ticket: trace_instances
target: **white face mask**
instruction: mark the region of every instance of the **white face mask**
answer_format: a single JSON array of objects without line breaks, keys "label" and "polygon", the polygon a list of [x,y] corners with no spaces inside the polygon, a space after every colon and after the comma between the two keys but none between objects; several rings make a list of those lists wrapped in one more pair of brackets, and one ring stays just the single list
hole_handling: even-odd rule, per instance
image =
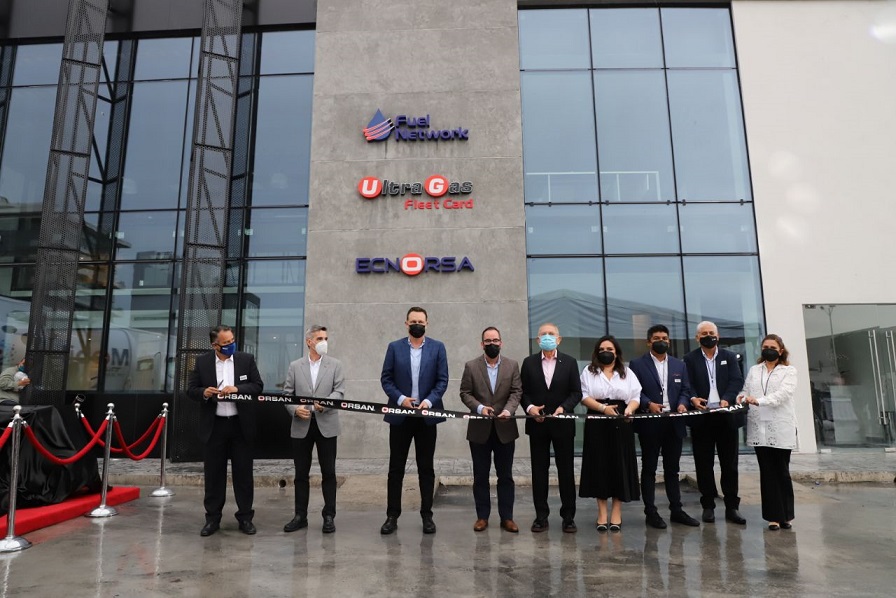
[{"label": "white face mask", "polygon": [[317,343],[314,347],[315,352],[319,354],[319,355],[323,355],[327,354],[328,348],[328,342],[325,340]]}]

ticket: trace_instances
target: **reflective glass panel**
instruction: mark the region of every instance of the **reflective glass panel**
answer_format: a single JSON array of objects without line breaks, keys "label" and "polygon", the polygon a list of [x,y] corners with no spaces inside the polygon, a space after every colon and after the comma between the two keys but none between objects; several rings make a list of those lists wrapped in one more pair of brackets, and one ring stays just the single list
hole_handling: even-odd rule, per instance
[{"label": "reflective glass panel", "polygon": [[94,213],[85,213],[80,242],[81,246],[82,260],[107,260],[111,258],[113,241],[111,231],[101,229],[100,213],[92,212]]},{"label": "reflective glass panel", "polygon": [[0,267],[0,364],[3,368],[8,367],[21,361],[25,354],[30,313],[31,287],[33,280],[33,268],[15,267]]},{"label": "reflective glass panel", "polygon": [[0,262],[9,263],[33,262],[36,260],[41,218],[41,213],[37,211],[27,213],[23,212],[11,213],[1,210],[0,215]]},{"label": "reflective glass panel", "polygon": [[588,23],[588,11],[579,9],[569,10],[525,10],[519,12],[520,59],[522,70],[537,69],[586,69],[591,67],[590,60]]},{"label": "reflective glass panel", "polygon": [[604,250],[608,254],[679,253],[678,231],[675,204],[647,205],[616,205],[603,205]]},{"label": "reflective glass panel", "polygon": [[176,249],[177,211],[155,211],[153,212],[132,212],[120,214],[118,229],[115,234],[117,249],[116,257],[120,260],[167,260],[174,259]]},{"label": "reflective glass panel", "polygon": [[666,59],[666,66],[670,68],[683,67],[736,67],[731,27],[731,20],[728,8],[661,8]]},{"label": "reflective glass panel", "polygon": [[678,196],[680,200],[695,201],[718,200],[751,200],[751,195],[740,96],[736,70],[712,70],[681,71],[669,70],[668,82]]},{"label": "reflective glass panel", "polygon": [[755,253],[757,249],[753,212],[753,207],[750,203],[712,204],[699,204],[687,203],[679,206],[679,215],[681,226],[682,252],[687,253]]},{"label": "reflective glass panel", "polygon": [[594,9],[590,11],[592,59],[594,68],[663,68],[663,55],[660,31],[659,12],[654,8],[647,9],[638,8],[634,9]]},{"label": "reflective glass panel", "polygon": [[147,209],[177,209],[182,163],[181,149],[185,142],[185,120],[192,109],[187,103],[188,81],[137,83],[134,88],[130,121],[130,128],[120,206],[124,210]]},{"label": "reflective glass panel", "polygon": [[138,41],[137,54],[134,75],[134,80],[150,80],[184,78],[190,77],[190,63],[192,54],[193,38],[189,37],[177,38],[145,39]]},{"label": "reflective glass panel", "polygon": [[660,70],[643,70],[639,71],[600,71],[595,73],[594,84],[599,153],[601,196],[604,201],[674,201],[675,195],[670,135],[664,73]]},{"label": "reflective glass panel", "polygon": [[252,206],[284,205],[288,206],[307,205],[309,180],[312,94],[313,77],[309,75],[264,77],[260,79],[256,131]]},{"label": "reflective glass panel", "polygon": [[0,208],[5,213],[16,211],[39,214],[42,205],[54,111],[56,91],[55,87],[12,89],[2,159],[0,163]]},{"label": "reflective glass panel", "polygon": [[19,45],[16,51],[16,60],[12,82],[13,86],[50,84],[54,85],[58,84],[62,57],[62,43],[40,44]]},{"label": "reflective glass panel", "polygon": [[601,253],[600,209],[598,205],[562,205],[542,206],[526,206],[526,234],[528,254],[588,254],[595,255]]},{"label": "reflective glass panel", "polygon": [[525,198],[527,202],[577,202],[597,200],[596,157],[591,79],[590,72],[539,72],[521,74],[523,145],[525,177]]},{"label": "reflective glass panel", "polygon": [[535,339],[539,326],[547,321],[558,325],[562,338],[562,350],[582,361],[589,360],[595,340],[605,333],[605,320],[602,263],[600,258],[529,258],[528,263],[529,312],[531,351],[538,351]]},{"label": "reflective glass panel", "polygon": [[748,363],[758,356],[760,343],[764,328],[764,316],[762,303],[758,256],[707,256],[707,257],[683,257],[686,298],[690,331],[692,336],[697,323],[704,320],[712,321],[717,324],[721,338],[726,339],[723,343],[744,354]]},{"label": "reflective glass panel", "polygon": [[242,234],[246,237],[248,245],[247,257],[276,257],[299,256],[305,255],[307,236],[307,208],[296,208],[294,209],[255,209],[250,211],[248,221],[244,223]]},{"label": "reflective glass panel", "polygon": [[262,34],[262,45],[259,74],[310,73],[314,72],[314,62],[315,32],[311,30],[298,31],[266,32]]},{"label": "reflective glass panel", "polygon": [[652,257],[648,258],[606,258],[606,287],[610,334],[616,336],[622,346],[627,362],[648,351],[646,335],[649,328],[657,323],[667,326],[672,342],[672,353],[679,356],[683,355],[687,337],[680,261],[678,257]]}]

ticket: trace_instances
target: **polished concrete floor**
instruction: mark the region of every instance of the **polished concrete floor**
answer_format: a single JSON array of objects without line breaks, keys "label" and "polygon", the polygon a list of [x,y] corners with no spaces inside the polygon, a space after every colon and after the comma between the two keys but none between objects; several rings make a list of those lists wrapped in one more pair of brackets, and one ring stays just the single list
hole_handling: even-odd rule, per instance
[{"label": "polished concrete floor", "polygon": [[[0,596],[206,596],[217,598],[244,596],[513,596],[893,596],[896,583],[896,487],[892,484],[800,485],[794,530],[772,532],[765,529],[752,481],[746,479],[742,512],[749,519],[746,527],[723,522],[718,508],[719,523],[690,528],[673,524],[665,531],[645,527],[639,503],[625,506],[621,534],[598,534],[593,525],[597,510],[591,500],[578,500],[578,535],[563,534],[555,514],[548,533],[536,535],[528,531],[533,512],[529,488],[518,488],[516,518],[522,529],[517,535],[502,531],[494,518],[485,533],[472,532],[474,516],[470,487],[441,487],[434,507],[438,533],[422,535],[419,516],[409,507],[400,519],[397,534],[384,537],[377,532],[383,518],[382,488],[342,487],[335,535],[322,535],[317,516],[306,530],[285,535],[281,528],[292,516],[292,489],[258,488],[256,492],[256,536],[241,535],[229,515],[218,533],[206,539],[197,534],[203,522],[200,488],[176,487],[176,496],[165,499],[144,498],[119,507],[120,515],[102,520],[81,518],[28,534],[33,546],[23,552],[0,556]],[[698,496],[691,490],[685,490],[685,508],[699,517]],[[312,511],[320,508],[319,490],[312,488]],[[552,488],[552,509],[557,512],[556,488]],[[229,498],[227,514],[235,509]]]}]

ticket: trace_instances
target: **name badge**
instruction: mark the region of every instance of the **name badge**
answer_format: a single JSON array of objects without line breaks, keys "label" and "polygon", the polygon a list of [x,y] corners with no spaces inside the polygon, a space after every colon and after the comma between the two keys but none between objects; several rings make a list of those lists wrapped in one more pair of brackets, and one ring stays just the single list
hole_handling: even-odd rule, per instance
[{"label": "name badge", "polygon": [[720,360],[720,365],[725,365],[727,364],[727,360],[722,360],[721,362]]},{"label": "name badge", "polygon": [[247,375],[243,375],[239,377],[240,381],[247,380],[248,376]]},{"label": "name badge", "polygon": [[681,379],[679,377],[678,379],[674,379],[674,383],[679,384],[681,383]]}]

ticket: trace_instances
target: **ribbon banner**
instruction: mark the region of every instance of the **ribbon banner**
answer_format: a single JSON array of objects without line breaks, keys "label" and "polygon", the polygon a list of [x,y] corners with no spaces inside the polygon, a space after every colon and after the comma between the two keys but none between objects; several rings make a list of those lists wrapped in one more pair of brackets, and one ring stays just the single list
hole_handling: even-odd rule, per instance
[{"label": "ribbon banner", "polygon": [[[413,417],[477,420],[485,420],[498,419],[497,416],[486,416],[464,411],[421,409],[407,409],[386,404],[360,401],[337,400],[282,394],[245,394],[235,393],[219,396],[219,401],[242,403],[312,405],[316,403],[322,407],[344,411],[388,415],[401,415]],[[539,417],[554,419],[580,419],[584,420],[601,419],[640,419],[674,417],[689,417],[741,411],[747,409],[746,405],[733,405],[733,406],[702,410],[691,410],[681,413],[676,412],[650,413],[636,413],[631,416],[567,413],[556,415],[546,414],[542,416],[528,415],[513,415],[505,419],[532,419]]]}]

